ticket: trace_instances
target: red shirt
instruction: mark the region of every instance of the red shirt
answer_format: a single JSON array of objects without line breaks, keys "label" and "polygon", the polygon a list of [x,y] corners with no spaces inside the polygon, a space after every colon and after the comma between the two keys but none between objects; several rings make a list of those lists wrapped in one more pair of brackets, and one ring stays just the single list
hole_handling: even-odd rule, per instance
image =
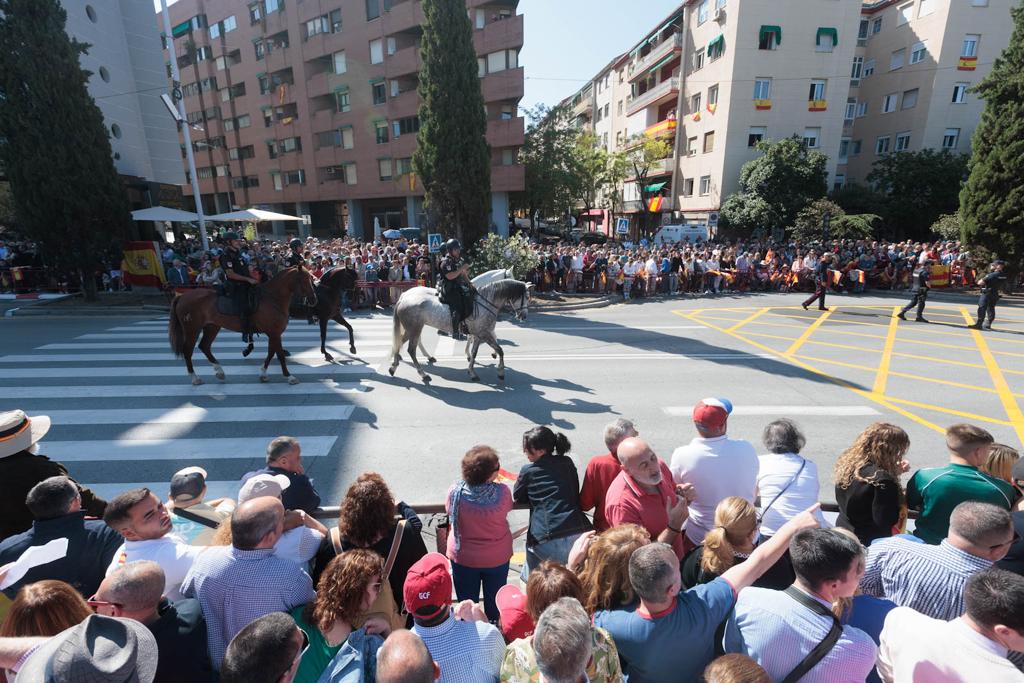
[{"label": "red shirt", "polygon": [[585,512],[594,509],[594,527],[599,532],[606,530],[610,527],[605,516],[605,501],[609,487],[621,470],[621,466],[617,458],[609,453],[592,458],[587,465],[580,494],[581,507]]},{"label": "red shirt", "polygon": [[[650,534],[653,542],[668,526],[667,501],[675,499],[675,488],[671,472],[664,462],[660,462],[662,479],[656,492],[648,493],[624,470],[620,472],[611,484],[606,494],[605,515],[608,525],[613,527],[629,523],[644,527]],[[671,546],[681,560],[684,554],[683,534],[677,534]]]}]

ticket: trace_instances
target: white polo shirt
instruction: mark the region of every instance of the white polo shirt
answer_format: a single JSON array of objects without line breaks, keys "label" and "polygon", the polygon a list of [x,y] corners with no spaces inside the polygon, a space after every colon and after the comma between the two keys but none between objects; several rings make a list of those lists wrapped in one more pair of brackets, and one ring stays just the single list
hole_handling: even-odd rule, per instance
[{"label": "white polo shirt", "polygon": [[180,587],[186,575],[191,568],[194,561],[208,547],[188,545],[178,534],[169,533],[160,538],[140,541],[126,541],[116,553],[106,572],[107,577],[126,563],[144,560],[154,561],[163,569],[165,576],[164,597],[173,602],[185,598],[180,592]]}]

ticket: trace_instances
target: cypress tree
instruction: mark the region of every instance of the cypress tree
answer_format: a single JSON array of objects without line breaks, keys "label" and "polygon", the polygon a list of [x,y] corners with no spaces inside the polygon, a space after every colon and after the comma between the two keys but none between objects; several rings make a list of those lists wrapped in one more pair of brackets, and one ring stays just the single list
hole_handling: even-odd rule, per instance
[{"label": "cypress tree", "polygon": [[87,299],[96,298],[94,271],[116,238],[123,237],[131,227],[127,201],[113,162],[108,134],[102,115],[86,87],[90,72],[81,68],[79,58],[90,46],[70,38],[65,31],[66,13],[57,0],[0,0],[0,161],[10,182],[17,222],[27,236],[39,243],[48,263],[80,274]]},{"label": "cypress tree", "polygon": [[[490,189],[490,149],[486,141],[486,117],[470,23],[464,0],[422,0],[424,18],[418,91],[421,99],[419,111],[420,126],[413,164],[426,193],[425,202],[433,224],[443,232],[455,235],[468,246],[487,233]],[[506,220],[503,216],[493,218],[498,222]]]},{"label": "cypress tree", "polygon": [[985,101],[985,108],[972,140],[973,153],[969,165],[969,178],[960,193],[960,209],[963,221],[962,239],[969,244],[980,246],[1008,260],[1011,271],[1018,272],[1024,260],[1024,6],[1011,9],[1015,27],[1008,46],[996,60],[990,74],[974,89]]}]

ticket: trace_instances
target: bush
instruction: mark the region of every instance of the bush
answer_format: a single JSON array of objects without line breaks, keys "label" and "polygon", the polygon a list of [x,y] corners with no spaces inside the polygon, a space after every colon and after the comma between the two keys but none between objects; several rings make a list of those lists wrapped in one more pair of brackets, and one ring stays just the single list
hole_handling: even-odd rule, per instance
[{"label": "bush", "polygon": [[531,247],[528,239],[521,233],[509,238],[504,238],[494,233],[490,233],[474,245],[469,254],[469,261],[471,265],[471,276],[475,276],[484,272],[495,269],[512,269],[515,277],[521,280],[527,277],[528,273],[536,267],[538,260]]}]

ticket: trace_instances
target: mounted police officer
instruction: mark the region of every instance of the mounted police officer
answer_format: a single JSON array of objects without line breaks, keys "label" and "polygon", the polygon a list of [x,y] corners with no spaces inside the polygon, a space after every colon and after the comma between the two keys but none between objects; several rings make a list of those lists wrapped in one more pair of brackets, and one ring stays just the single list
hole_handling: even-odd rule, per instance
[{"label": "mounted police officer", "polygon": [[826,296],[829,284],[830,272],[833,262],[831,252],[825,252],[818,263],[815,270],[815,280],[816,288],[815,292],[812,296],[802,303],[802,307],[807,310],[810,304],[817,300],[819,310],[824,311],[830,310],[825,305]]},{"label": "mounted police officer", "polygon": [[927,323],[928,322],[923,316],[928,292],[930,288],[930,272],[931,259],[926,257],[920,260],[918,267],[913,273],[912,278],[912,289],[913,295],[911,300],[900,311],[896,316],[902,320],[906,320],[905,314],[916,306],[917,310],[915,321]]},{"label": "mounted police officer", "polygon": [[463,340],[468,332],[463,321],[472,313],[472,286],[468,277],[469,265],[464,263],[461,258],[461,243],[455,239],[449,239],[445,244],[446,255],[442,260],[440,265],[439,290],[442,302],[447,304],[451,310],[453,339]]},{"label": "mounted police officer", "polygon": [[298,238],[293,238],[289,243],[290,251],[285,260],[286,264],[288,267],[305,265],[305,259],[303,255],[303,242]]},{"label": "mounted police officer", "polygon": [[1007,281],[1007,277],[1004,272],[1005,262],[1001,260],[997,260],[992,263],[992,270],[977,282],[981,288],[976,323],[967,327],[974,329],[981,329],[990,330],[995,316],[995,307],[1000,297],[1001,292]]},{"label": "mounted police officer", "polygon": [[228,232],[223,236],[227,246],[221,258],[221,266],[226,276],[228,287],[228,295],[232,298],[239,313],[243,340],[248,345],[242,352],[243,356],[247,356],[253,351],[253,336],[249,318],[252,312],[250,306],[250,299],[253,286],[257,285],[258,281],[250,276],[248,265],[242,257],[239,250],[241,241],[237,233],[233,232]]}]

